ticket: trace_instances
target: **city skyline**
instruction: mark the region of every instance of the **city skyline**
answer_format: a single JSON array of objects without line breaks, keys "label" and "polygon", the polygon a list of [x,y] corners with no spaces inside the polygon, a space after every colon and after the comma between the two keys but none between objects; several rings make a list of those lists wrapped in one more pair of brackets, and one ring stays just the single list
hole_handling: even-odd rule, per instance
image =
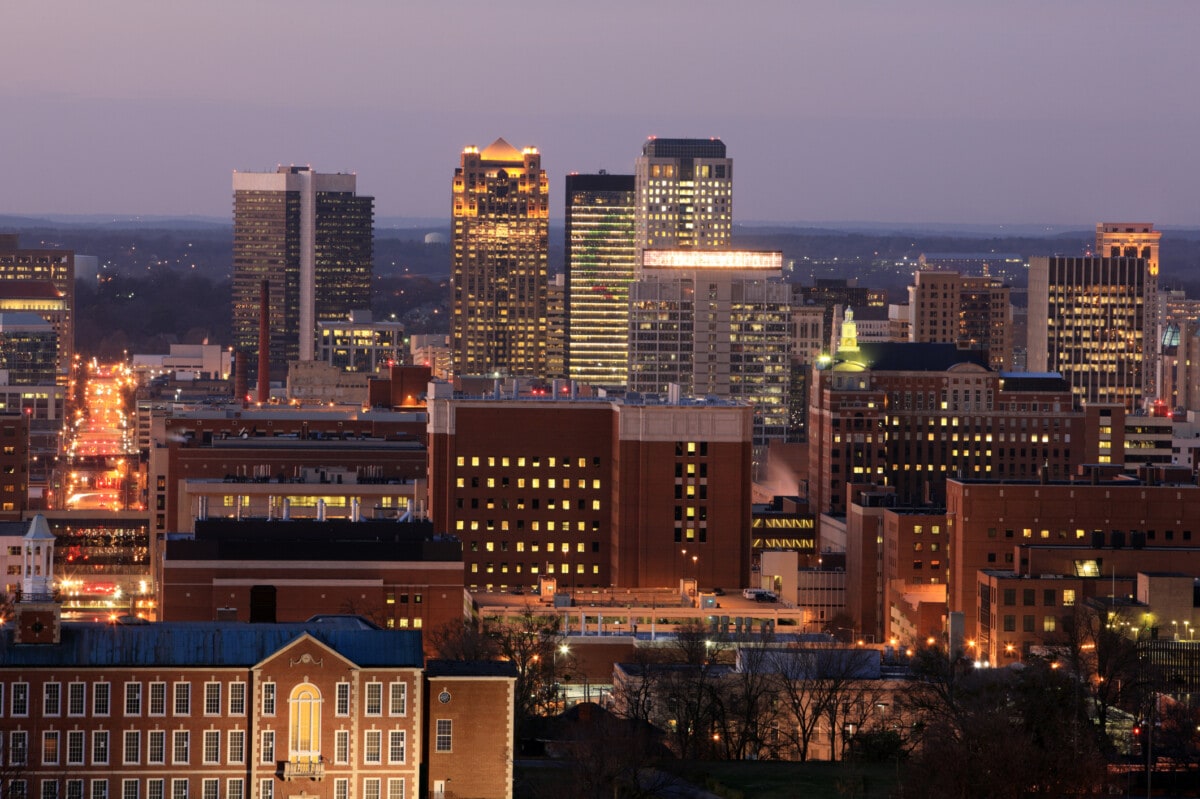
[{"label": "city skyline", "polygon": [[[466,145],[483,146],[497,135],[542,151],[556,209],[568,172],[628,172],[647,136],[721,137],[739,157],[737,221],[838,221],[1084,224],[1096,218],[1153,219],[1162,227],[1196,223],[1200,202],[1190,185],[1200,161],[1191,144],[1200,130],[1200,109],[1182,101],[1200,73],[1200,60],[1187,38],[1200,20],[1200,9],[1181,1],[1156,4],[1151,12],[1117,3],[1008,4],[976,8],[937,2],[850,9],[765,2],[732,13],[714,4],[664,4],[647,11],[628,5],[591,9],[528,3],[514,9],[469,3],[450,9],[365,2],[346,9],[327,4],[212,4],[166,10],[143,1],[103,7],[73,3],[65,10],[21,5],[5,11],[12,43],[0,56],[0,102],[26,123],[0,131],[0,150],[8,155],[0,214],[227,215],[229,173],[291,163],[359,173],[361,191],[378,198],[378,217],[447,217],[444,164]],[[539,50],[532,97],[516,105],[504,91],[476,93],[467,108],[457,94],[478,75],[480,52],[521,19]],[[1121,42],[1139,42],[1136,58],[1099,58]],[[288,51],[338,53],[338,58],[279,58]],[[588,58],[589,46],[617,49],[621,58]],[[712,56],[677,60],[706,40]],[[43,56],[48,41],[59,56]]]}]

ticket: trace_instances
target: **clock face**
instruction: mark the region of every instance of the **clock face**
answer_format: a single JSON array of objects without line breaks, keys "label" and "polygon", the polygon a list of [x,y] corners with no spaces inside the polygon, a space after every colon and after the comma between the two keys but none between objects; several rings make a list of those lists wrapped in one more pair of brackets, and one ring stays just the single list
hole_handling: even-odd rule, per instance
[{"label": "clock face", "polygon": [[439,702],[443,704],[448,704],[451,699],[451,695],[448,691],[444,690],[438,695]]}]

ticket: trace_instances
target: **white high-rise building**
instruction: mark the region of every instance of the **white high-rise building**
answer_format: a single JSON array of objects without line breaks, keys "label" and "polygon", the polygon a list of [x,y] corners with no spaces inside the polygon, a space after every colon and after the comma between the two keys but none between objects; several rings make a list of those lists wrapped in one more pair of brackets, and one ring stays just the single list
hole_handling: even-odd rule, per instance
[{"label": "white high-rise building", "polygon": [[669,394],[676,384],[682,395],[742,400],[755,407],[755,446],[786,437],[793,337],[789,286],[782,281],[782,252],[733,251],[645,250],[641,278],[631,285],[629,389],[636,392]]},{"label": "white high-rise building", "polygon": [[719,139],[683,139],[651,138],[645,144],[635,167],[636,193],[635,241],[638,254],[647,249],[669,250],[680,249],[727,249],[731,246],[733,160],[727,157],[725,144]]}]

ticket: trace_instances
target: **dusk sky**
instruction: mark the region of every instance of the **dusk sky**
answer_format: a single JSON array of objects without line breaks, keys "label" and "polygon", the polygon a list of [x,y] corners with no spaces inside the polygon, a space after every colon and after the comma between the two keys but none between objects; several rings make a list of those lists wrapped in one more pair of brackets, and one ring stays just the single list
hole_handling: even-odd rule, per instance
[{"label": "dusk sky", "polygon": [[273,170],[278,163],[310,164],[319,171],[357,171],[360,192],[376,196],[376,216],[449,217],[451,177],[463,146],[504,138],[517,147],[537,145],[552,181],[552,219],[561,221],[563,176],[570,171],[630,172],[646,136],[722,137],[735,164],[734,221],[833,221],[1090,224],[1108,218],[1200,227],[1200,3],[1075,1],[740,2],[676,1],[419,2],[291,0],[287,2],[114,0],[107,2],[8,2],[0,10],[0,214],[231,215],[232,170]]}]

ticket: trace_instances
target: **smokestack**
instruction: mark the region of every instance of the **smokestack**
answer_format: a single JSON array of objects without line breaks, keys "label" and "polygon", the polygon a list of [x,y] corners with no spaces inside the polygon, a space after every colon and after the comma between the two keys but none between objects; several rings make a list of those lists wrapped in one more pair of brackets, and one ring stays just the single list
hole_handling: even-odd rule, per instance
[{"label": "smokestack", "polygon": [[318,499],[316,508],[317,514],[317,521],[322,522],[326,521],[326,504],[324,499]]},{"label": "smokestack", "polygon": [[269,321],[270,293],[270,280],[262,280],[260,294],[258,358],[258,401],[263,404],[269,400],[270,392],[269,365],[270,356]]}]

